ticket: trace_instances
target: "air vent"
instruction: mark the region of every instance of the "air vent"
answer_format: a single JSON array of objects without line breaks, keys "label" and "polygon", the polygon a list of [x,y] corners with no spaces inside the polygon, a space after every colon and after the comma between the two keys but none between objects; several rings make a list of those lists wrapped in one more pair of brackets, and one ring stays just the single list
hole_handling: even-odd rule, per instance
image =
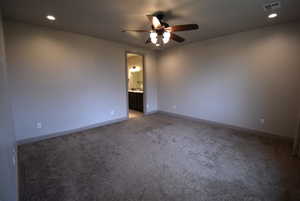
[{"label": "air vent", "polygon": [[280,1],[275,1],[265,4],[264,5],[264,10],[267,12],[275,10],[279,10],[281,8],[281,4]]}]

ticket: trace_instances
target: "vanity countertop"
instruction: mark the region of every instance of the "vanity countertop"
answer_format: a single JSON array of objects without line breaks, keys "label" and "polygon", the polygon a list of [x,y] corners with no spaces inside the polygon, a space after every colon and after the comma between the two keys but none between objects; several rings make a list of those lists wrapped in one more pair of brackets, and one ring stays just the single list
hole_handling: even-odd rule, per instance
[{"label": "vanity countertop", "polygon": [[128,90],[128,92],[137,93],[144,93],[144,91],[136,90]]}]

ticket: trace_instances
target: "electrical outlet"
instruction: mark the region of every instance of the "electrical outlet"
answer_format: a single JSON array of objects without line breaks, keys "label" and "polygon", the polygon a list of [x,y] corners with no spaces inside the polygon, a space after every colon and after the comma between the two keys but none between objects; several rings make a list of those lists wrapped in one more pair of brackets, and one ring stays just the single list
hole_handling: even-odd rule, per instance
[{"label": "electrical outlet", "polygon": [[175,110],[178,108],[176,107],[178,106],[174,105],[171,107]]},{"label": "electrical outlet", "polygon": [[112,117],[115,113],[115,111],[113,110],[111,110],[110,115],[112,115]]},{"label": "electrical outlet", "polygon": [[36,128],[39,129],[43,128],[42,127],[42,123],[41,122],[37,122],[36,124]]},{"label": "electrical outlet", "polygon": [[260,118],[260,123],[263,125],[265,123],[265,119],[264,118]]}]

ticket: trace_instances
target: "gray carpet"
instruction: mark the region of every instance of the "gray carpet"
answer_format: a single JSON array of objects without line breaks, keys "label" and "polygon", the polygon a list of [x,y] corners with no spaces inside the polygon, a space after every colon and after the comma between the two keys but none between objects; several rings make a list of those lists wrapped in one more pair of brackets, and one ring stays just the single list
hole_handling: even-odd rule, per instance
[{"label": "gray carpet", "polygon": [[38,142],[19,146],[20,201],[299,201],[300,177],[300,161],[291,157],[291,145],[286,142],[247,134],[241,132],[184,119],[176,118],[161,114],[156,114],[130,120],[115,124]]}]

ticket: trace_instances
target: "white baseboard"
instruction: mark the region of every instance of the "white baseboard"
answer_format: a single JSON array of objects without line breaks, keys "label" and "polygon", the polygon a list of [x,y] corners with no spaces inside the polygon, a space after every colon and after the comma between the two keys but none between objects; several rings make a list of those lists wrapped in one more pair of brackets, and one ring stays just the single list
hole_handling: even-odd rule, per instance
[{"label": "white baseboard", "polygon": [[243,132],[248,133],[250,133],[259,136],[270,137],[276,139],[280,139],[285,140],[291,142],[293,141],[293,138],[291,137],[284,136],[268,132],[255,129],[247,128],[239,126],[223,123],[218,122],[214,121],[208,120],[203,119],[189,116],[176,113],[169,112],[165,111],[158,110],[157,112],[163,114],[171,116],[185,119],[190,120],[196,121],[208,124],[215,126],[227,128]]},{"label": "white baseboard", "polygon": [[70,134],[78,132],[80,132],[94,128],[100,127],[116,123],[123,121],[128,120],[128,117],[122,117],[124,118],[120,118],[103,122],[83,127],[78,128],[65,131],[49,134],[41,136],[29,138],[27,139],[17,140],[17,145],[19,145],[31,143],[39,141],[56,137]]},{"label": "white baseboard", "polygon": [[156,110],[152,111],[144,113],[144,115],[149,115],[154,114],[158,112],[159,111]]},{"label": "white baseboard", "polygon": [[[264,131],[262,131],[254,129],[246,128],[238,126],[212,121],[194,117],[189,116],[176,113],[167,112],[167,111],[156,110],[149,112],[143,114],[145,115],[149,115],[157,113],[159,113],[179,118],[196,121],[208,124],[215,126],[223,127],[232,129],[261,136],[276,138],[278,139],[278,138],[292,142],[293,139],[290,137],[283,136]],[[90,129],[99,127],[116,123],[123,121],[128,120],[128,116],[123,118],[115,119],[116,120],[111,120],[96,124],[91,125],[84,127],[79,128],[66,131],[59,132],[42,136],[34,137],[26,139],[18,140],[17,141],[17,145],[31,143],[51,138],[70,134],[83,131]]]},{"label": "white baseboard", "polygon": [[[60,132],[54,133],[36,137],[29,138],[25,139],[17,140],[17,145],[32,143],[43,140],[55,137],[66,135],[78,132],[84,131],[90,129],[99,127],[124,121],[130,119],[127,117],[123,117],[125,118],[114,119],[116,120],[111,120],[96,124],[91,125],[84,127],[78,128]],[[146,113],[143,114],[145,115],[149,115],[157,113],[156,109],[155,111],[151,111]]]}]

